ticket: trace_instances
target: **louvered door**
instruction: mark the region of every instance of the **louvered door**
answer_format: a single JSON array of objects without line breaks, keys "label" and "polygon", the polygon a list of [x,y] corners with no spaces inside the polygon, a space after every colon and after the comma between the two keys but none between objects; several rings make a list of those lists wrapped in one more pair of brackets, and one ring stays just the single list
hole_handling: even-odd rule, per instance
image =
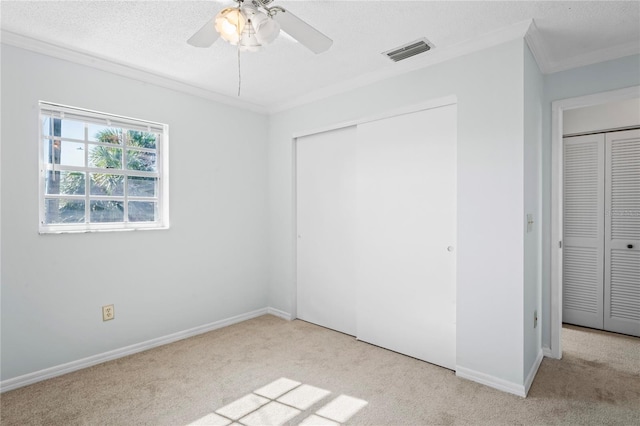
[{"label": "louvered door", "polygon": [[604,165],[605,143],[603,134],[564,138],[564,145],[563,224],[564,228],[563,245],[563,322],[594,328],[603,328],[603,306],[604,214]]},{"label": "louvered door", "polygon": [[611,331],[640,336],[640,130],[631,130],[606,134],[606,181],[605,222],[604,329]]}]

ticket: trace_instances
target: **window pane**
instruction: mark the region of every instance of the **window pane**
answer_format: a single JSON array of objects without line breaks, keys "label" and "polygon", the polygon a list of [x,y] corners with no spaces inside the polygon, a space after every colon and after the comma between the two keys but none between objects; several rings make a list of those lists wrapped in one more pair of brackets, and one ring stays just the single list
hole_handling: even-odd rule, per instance
[{"label": "window pane", "polygon": [[[52,151],[53,141],[48,139],[44,139],[46,140],[43,140],[43,158],[44,162],[50,164],[53,162],[51,156]],[[58,159],[55,163],[59,163]]]},{"label": "window pane", "polygon": [[147,152],[136,150],[129,149],[127,152],[127,169],[131,170],[148,171],[156,171],[156,153]]},{"label": "window pane", "polygon": [[61,131],[60,135],[64,138],[70,138],[74,139],[85,140],[84,131],[84,122],[71,120],[63,119],[61,123]]},{"label": "window pane", "polygon": [[42,120],[42,135],[45,136],[50,136],[53,134],[52,123],[53,122],[51,117],[43,117]]},{"label": "window pane", "polygon": [[104,201],[90,200],[90,222],[124,222],[124,210],[122,201]]},{"label": "window pane", "polygon": [[85,221],[85,200],[54,199],[45,199],[45,224],[82,223]]},{"label": "window pane", "polygon": [[146,148],[155,149],[156,147],[157,134],[153,133],[137,131],[129,130],[128,133],[128,138],[127,145],[132,146]]},{"label": "window pane", "polygon": [[108,169],[122,169],[122,148],[114,148],[102,146],[89,145],[89,166],[94,167]]},{"label": "window pane", "polygon": [[80,195],[85,195],[85,173],[81,172],[55,171],[48,171],[45,182],[46,190],[46,194]]},{"label": "window pane", "polygon": [[133,177],[129,176],[128,179],[128,186],[127,188],[129,196],[150,197],[155,197],[157,189],[157,178],[143,177]]},{"label": "window pane", "polygon": [[[117,230],[164,227],[165,219],[162,207],[166,179],[159,171],[163,169],[164,139],[165,126],[140,120],[41,101],[39,113],[42,146],[39,153],[41,173],[39,189],[41,210],[39,231],[43,233],[103,230]],[[64,226],[72,222],[77,226]]]},{"label": "window pane", "polygon": [[134,222],[152,222],[156,220],[157,214],[157,202],[150,202],[132,201],[128,203],[128,215],[129,221]]},{"label": "window pane", "polygon": [[120,196],[124,194],[123,187],[124,189],[124,175],[90,173],[90,194],[93,195],[116,196]]},{"label": "window pane", "polygon": [[122,129],[108,126],[93,124],[89,123],[88,126],[88,137],[90,141],[102,142],[103,143],[122,144]]},{"label": "window pane", "polygon": [[71,142],[55,140],[44,140],[44,161],[52,165],[53,163],[62,165],[83,167],[85,166],[84,145],[83,143]]}]

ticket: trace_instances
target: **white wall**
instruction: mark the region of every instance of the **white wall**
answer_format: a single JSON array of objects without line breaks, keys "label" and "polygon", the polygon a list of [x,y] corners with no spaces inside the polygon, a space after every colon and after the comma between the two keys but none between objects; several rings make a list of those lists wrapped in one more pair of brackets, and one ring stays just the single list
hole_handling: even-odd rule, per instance
[{"label": "white wall", "polygon": [[292,135],[332,124],[360,118],[452,94],[458,98],[458,214],[457,365],[466,371],[483,375],[517,387],[523,383],[523,315],[524,237],[523,228],[524,206],[524,150],[523,133],[524,125],[523,40],[517,40],[498,46],[273,115],[270,124],[269,167],[270,231],[270,305],[292,313],[295,308],[295,294],[293,236],[293,174]]},{"label": "white wall", "polygon": [[542,275],[542,347],[550,348],[551,341],[550,328],[551,256],[551,164],[551,105],[553,101],[588,95],[623,88],[640,85],[640,55],[634,55],[614,60],[578,68],[544,76],[543,130],[542,163],[542,192],[543,196],[542,239],[543,254]]},{"label": "white wall", "polygon": [[640,126],[640,98],[631,99],[586,107],[567,110],[563,115],[563,134],[566,135],[591,132],[635,126]]},{"label": "white wall", "polygon": [[[268,306],[295,312],[291,134],[374,114],[452,94],[458,97],[459,124],[458,327],[458,366],[520,385],[535,353],[537,332],[529,329],[536,290],[534,242],[523,232],[526,212],[537,208],[528,188],[535,188],[535,114],[539,81],[521,39],[274,115],[267,117],[11,47],[2,46],[1,247],[1,294],[2,380]],[[169,123],[171,143],[171,229],[167,231],[38,236],[37,232],[37,103],[40,99]],[[542,313],[540,317],[543,346],[549,346],[551,125],[551,101],[640,84],[640,56],[633,56],[545,76],[542,112],[542,218],[533,227],[542,225]],[[100,256],[112,256],[117,250],[121,255],[123,273],[117,276],[101,267]],[[102,323],[100,305],[116,304],[116,321]],[[140,270],[140,264],[154,264],[154,270]]]},{"label": "white wall", "polygon": [[[2,224],[1,370],[3,380],[234,316],[267,306],[267,184],[267,117],[42,55],[2,45]],[[38,235],[38,99],[167,123],[170,127],[170,154],[171,230],[155,231],[50,235]],[[115,321],[102,322],[101,305],[115,303]]]},{"label": "white wall", "polygon": [[[524,171],[524,205],[525,215],[523,219],[524,239],[524,316],[523,324],[524,330],[524,368],[525,378],[536,367],[535,363],[542,356],[541,345],[541,249],[542,226],[541,191],[541,161],[543,76],[529,49],[525,44],[524,55]],[[533,215],[533,225],[528,227],[527,214]],[[534,329],[534,314],[538,315],[538,325]]]}]

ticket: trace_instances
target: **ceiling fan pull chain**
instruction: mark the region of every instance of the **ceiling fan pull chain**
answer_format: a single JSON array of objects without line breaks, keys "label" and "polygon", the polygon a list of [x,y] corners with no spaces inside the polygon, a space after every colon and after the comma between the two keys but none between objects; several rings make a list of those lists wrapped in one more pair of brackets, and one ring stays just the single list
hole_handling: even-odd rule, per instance
[{"label": "ceiling fan pull chain", "polygon": [[238,97],[240,97],[241,89],[241,66],[240,53],[239,44],[238,47],[237,51],[238,63]]},{"label": "ceiling fan pull chain", "polygon": [[[240,60],[241,51],[240,47],[241,43],[241,32],[242,32],[239,25],[235,27],[237,32],[238,38],[237,48],[238,70],[238,95],[236,96],[240,97],[241,91],[241,58]],[[238,10],[239,14],[241,12],[240,7],[241,4],[243,0],[236,0],[238,4]]]}]

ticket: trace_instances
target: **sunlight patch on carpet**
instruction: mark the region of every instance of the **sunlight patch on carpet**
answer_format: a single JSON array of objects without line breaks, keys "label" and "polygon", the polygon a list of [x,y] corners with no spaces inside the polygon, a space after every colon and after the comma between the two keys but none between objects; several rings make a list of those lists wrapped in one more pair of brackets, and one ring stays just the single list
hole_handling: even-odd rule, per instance
[{"label": "sunlight patch on carpet", "polygon": [[304,384],[289,392],[276,400],[282,403],[303,410],[309,409],[312,405],[328,396],[332,392],[312,386]]},{"label": "sunlight patch on carpet", "polygon": [[296,381],[285,378],[281,378],[261,388],[254,391],[255,394],[263,396],[270,399],[275,399],[297,387],[302,383]]},{"label": "sunlight patch on carpet", "polygon": [[232,426],[236,425],[247,426],[277,426],[287,423],[308,426],[334,426],[339,425],[347,421],[367,405],[367,401],[345,395],[339,395],[318,409],[318,404],[330,395],[331,391],[320,388],[285,378],[280,378],[260,388],[189,424],[188,426]]},{"label": "sunlight patch on carpet", "polygon": [[302,411],[277,402],[272,402],[257,410],[239,420],[239,423],[249,426],[281,425],[297,416]]},{"label": "sunlight patch on carpet", "polygon": [[350,419],[355,414],[367,405],[367,401],[344,395],[340,395],[315,413],[323,417],[343,423]]},{"label": "sunlight patch on carpet", "polygon": [[268,403],[269,399],[258,396],[253,394],[249,394],[217,410],[216,413],[233,420],[237,420],[251,412]]}]

